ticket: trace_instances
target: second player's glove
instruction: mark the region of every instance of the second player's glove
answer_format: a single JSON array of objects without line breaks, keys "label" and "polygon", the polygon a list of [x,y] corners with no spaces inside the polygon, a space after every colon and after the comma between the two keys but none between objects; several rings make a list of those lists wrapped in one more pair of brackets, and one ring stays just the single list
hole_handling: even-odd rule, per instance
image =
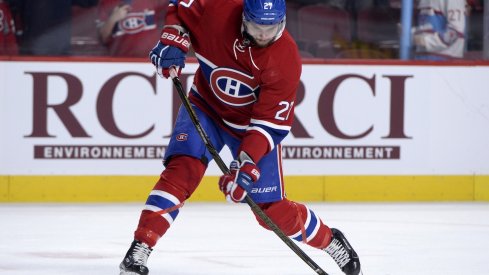
[{"label": "second player's glove", "polygon": [[247,193],[251,191],[253,183],[257,181],[260,177],[260,173],[259,169],[253,161],[244,153],[245,157],[244,158],[242,153],[239,160],[233,160],[230,165],[230,174],[224,175],[220,177],[219,182],[219,189],[223,192],[225,196],[227,201],[234,203],[238,203],[242,201],[245,197]]},{"label": "second player's glove", "polygon": [[166,26],[163,28],[160,40],[154,48],[150,51],[149,55],[151,62],[156,68],[159,75],[166,78],[170,77],[170,70],[173,66],[179,76],[181,72],[181,69],[185,67],[185,63],[186,55],[190,47],[190,43],[188,34],[183,27],[174,25],[176,26]]}]

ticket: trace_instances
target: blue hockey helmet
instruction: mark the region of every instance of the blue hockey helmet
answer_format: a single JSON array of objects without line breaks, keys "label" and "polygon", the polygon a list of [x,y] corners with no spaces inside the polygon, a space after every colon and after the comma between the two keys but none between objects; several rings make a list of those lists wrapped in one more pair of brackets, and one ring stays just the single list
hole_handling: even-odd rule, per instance
[{"label": "blue hockey helmet", "polygon": [[272,25],[281,23],[285,19],[286,11],[286,7],[285,0],[244,0],[244,14],[245,20],[253,22],[260,25]]}]

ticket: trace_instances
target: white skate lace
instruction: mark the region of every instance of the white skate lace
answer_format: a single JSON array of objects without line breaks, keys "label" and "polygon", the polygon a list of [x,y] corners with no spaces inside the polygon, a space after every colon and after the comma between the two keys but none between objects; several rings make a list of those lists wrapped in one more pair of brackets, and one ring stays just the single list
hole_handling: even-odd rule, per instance
[{"label": "white skate lace", "polygon": [[137,243],[134,248],[132,255],[134,260],[136,264],[146,266],[146,264],[148,257],[151,252],[151,249],[146,244],[142,243]]},{"label": "white skate lace", "polygon": [[340,241],[336,240],[338,239],[333,239],[329,246],[328,247],[324,249],[335,261],[342,269],[350,260],[350,257],[348,252],[343,246]]}]

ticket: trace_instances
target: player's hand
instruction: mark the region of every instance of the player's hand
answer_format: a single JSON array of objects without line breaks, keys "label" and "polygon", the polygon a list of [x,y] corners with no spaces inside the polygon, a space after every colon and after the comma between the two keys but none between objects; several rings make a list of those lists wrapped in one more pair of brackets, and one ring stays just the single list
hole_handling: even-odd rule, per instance
[{"label": "player's hand", "polygon": [[119,5],[114,8],[109,18],[115,22],[118,22],[126,17],[130,10],[131,10],[131,6],[126,4],[122,5]]},{"label": "player's hand", "polygon": [[166,78],[170,77],[170,70],[173,66],[179,77],[181,69],[185,67],[185,58],[190,46],[190,43],[188,33],[185,32],[173,27],[164,27],[160,40],[156,46],[150,51],[149,55],[151,62],[156,68],[159,75]]},{"label": "player's hand", "polygon": [[234,203],[238,203],[242,201],[245,197],[247,193],[251,191],[253,183],[257,181],[260,177],[260,173],[259,169],[253,161],[249,158],[244,158],[240,157],[240,160],[233,160],[230,165],[230,174],[224,175],[220,177],[219,182],[219,189],[223,192],[225,196],[227,201]]}]

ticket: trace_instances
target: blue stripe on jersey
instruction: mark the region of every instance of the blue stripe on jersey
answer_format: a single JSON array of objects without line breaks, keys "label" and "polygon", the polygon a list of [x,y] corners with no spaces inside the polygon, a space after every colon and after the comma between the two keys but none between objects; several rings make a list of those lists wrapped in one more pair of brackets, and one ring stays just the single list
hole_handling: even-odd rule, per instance
[{"label": "blue stripe on jersey", "polygon": [[210,83],[210,73],[212,72],[212,68],[205,63],[199,60],[198,59],[200,67],[203,73],[203,74],[207,81],[207,83]]},{"label": "blue stripe on jersey", "polygon": [[[306,233],[306,237],[308,240],[315,231],[316,226],[318,222],[318,220],[314,212],[308,209],[308,212],[310,216],[310,220],[309,223],[304,225]],[[300,231],[298,236],[293,238],[295,240],[301,242],[303,241],[301,232]]]},{"label": "blue stripe on jersey", "polygon": [[208,60],[204,57],[196,53],[197,59],[200,66],[201,71],[202,71],[204,76],[207,81],[207,83],[210,83],[210,76],[213,70],[217,68],[217,66]]},{"label": "blue stripe on jersey", "polygon": [[[159,208],[163,210],[168,209],[176,205],[176,204],[166,198],[163,197],[158,195],[150,195],[146,201],[146,205],[151,205]],[[179,210],[178,209],[169,213],[174,220],[177,216],[179,212]]]}]

